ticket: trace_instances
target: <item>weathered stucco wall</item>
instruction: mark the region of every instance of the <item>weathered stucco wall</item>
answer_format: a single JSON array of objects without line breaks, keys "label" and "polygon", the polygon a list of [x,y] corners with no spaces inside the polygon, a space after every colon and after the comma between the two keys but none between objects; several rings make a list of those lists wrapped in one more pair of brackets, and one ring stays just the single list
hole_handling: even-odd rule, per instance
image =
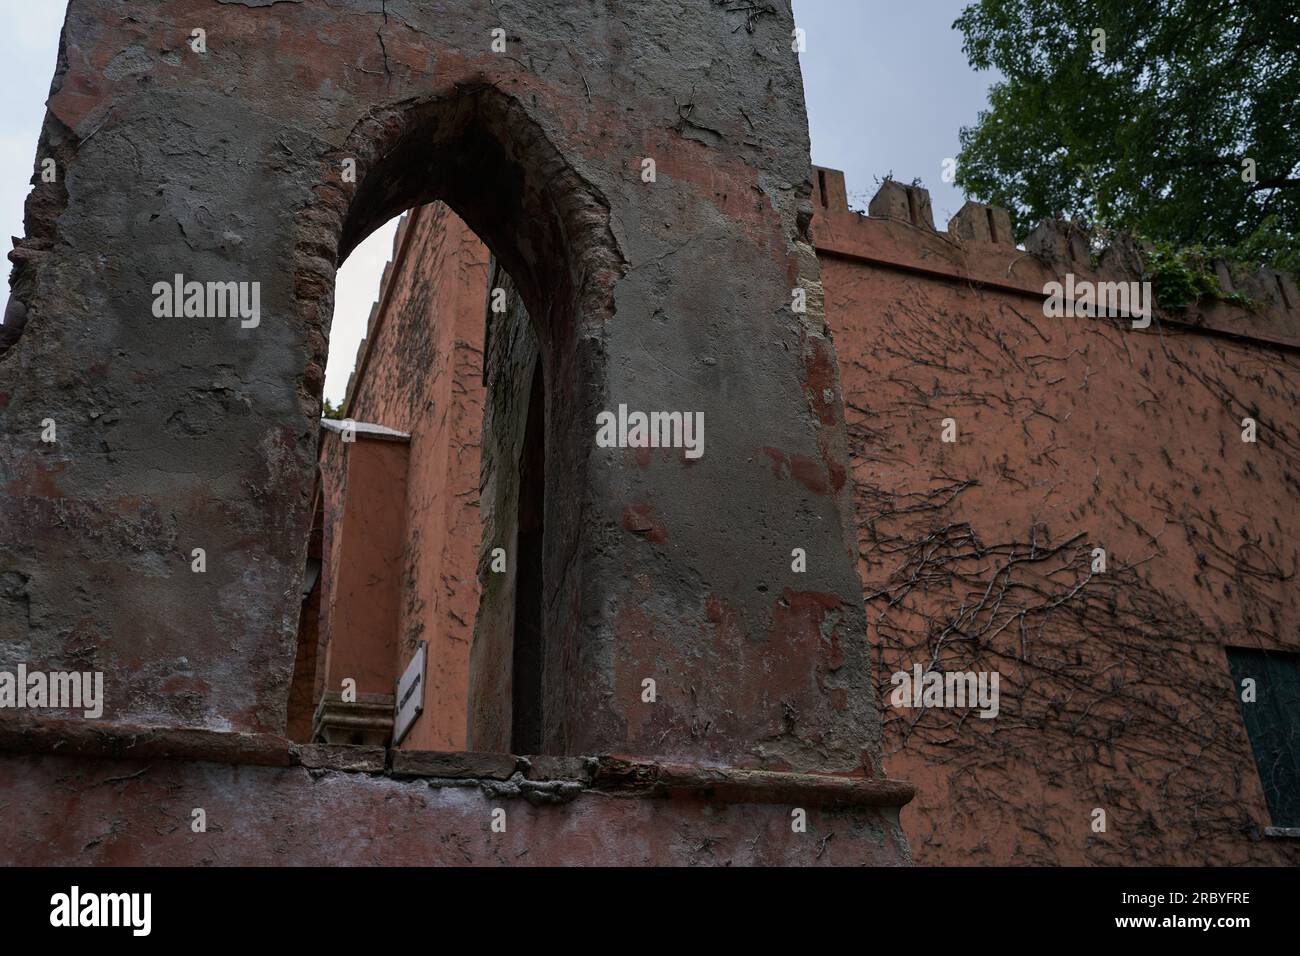
[{"label": "weathered stucco wall", "polygon": [[[896,782],[638,763],[608,758],[522,758],[503,754],[414,752],[352,747],[296,746],[265,736],[135,730],[128,735],[85,734],[85,724],[24,733],[0,728],[0,823],[5,833],[0,862],[19,865],[404,865],[606,865],[775,865],[826,866],[896,865],[910,862],[896,808],[910,796],[910,788]],[[194,832],[200,809],[206,831]]]},{"label": "weathered stucco wall", "polygon": [[[401,674],[422,640],[427,642],[425,709],[402,742],[404,749],[465,749],[469,652],[478,604],[478,581],[475,573],[481,529],[479,513],[479,444],[483,417],[482,350],[487,297],[487,250],[469,228],[443,204],[437,203],[408,212],[395,238],[394,258],[384,276],[343,411],[346,418],[390,427],[410,435],[402,564],[397,571],[401,588],[398,659],[393,662],[391,677]],[[370,487],[365,494],[387,494],[386,488]]]},{"label": "weathered stucco wall", "polygon": [[[843,202],[842,173],[832,177],[814,223],[831,326],[839,354],[852,446],[860,561],[887,740],[885,764],[890,774],[917,784],[919,796],[902,814],[918,863],[1295,864],[1297,842],[1264,838],[1269,816],[1224,650],[1227,645],[1300,651],[1300,510],[1298,506],[1300,363],[1290,345],[1297,319],[1279,290],[1252,314],[1235,315],[1222,306],[1181,316],[1158,313],[1148,330],[1114,318],[1045,318],[1043,284],[1068,272],[1093,277],[1089,259],[1033,255],[984,234],[938,233],[900,206],[895,218],[850,214]],[[890,676],[920,663],[928,671],[1000,671],[1001,713],[987,720],[970,710],[892,708]],[[1242,329],[1274,340],[1261,341],[1188,326]],[[1240,439],[1246,415],[1258,419],[1258,443]],[[1094,808],[1107,811],[1107,832],[1092,832]],[[1093,548],[1106,549],[1106,571],[1093,572]],[[1105,277],[1135,279],[1103,257]],[[956,442],[940,441],[946,418],[955,420]]]},{"label": "weathered stucco wall", "polygon": [[[494,860],[634,862],[730,861],[906,862],[907,848],[891,816],[907,789],[884,780],[875,686],[914,664],[1001,674],[999,717],[885,707],[889,772],[919,782],[923,796],[905,818],[925,862],[1295,862],[1296,846],[1260,838],[1267,815],[1224,657],[1225,645],[1297,649],[1297,293],[1279,276],[1258,276],[1259,312],[1217,308],[1136,331],[1122,320],[1044,318],[1043,283],[1067,273],[1133,278],[1132,258],[1119,247],[1094,265],[1076,234],[1049,226],[1018,251],[991,211],[968,206],[949,233],[934,232],[922,194],[890,183],[864,219],[841,209],[842,183],[818,174],[815,227],[806,124],[789,6],[466,3],[342,0],[328,5],[72,0],[37,159],[54,157],[60,175],[32,191],[12,287],[24,330],[0,361],[0,666],[103,671],[105,718],[67,728],[0,714],[0,776],[0,826],[21,836],[5,860],[52,862],[336,862],[340,845],[366,861]],[[544,749],[553,756],[620,753],[650,760],[557,803],[529,804],[506,849],[481,837],[495,787],[482,763],[525,776],[515,757],[477,756],[463,773],[424,753],[303,752],[257,732],[284,732],[313,504],[320,394],[336,263],[389,216],[439,200],[456,210],[509,272],[534,323],[546,381],[546,545]],[[380,369],[353,415],[405,417],[425,436],[416,477],[413,583],[394,594],[390,628],[405,655],[454,556],[425,536],[468,425],[475,400],[442,390],[478,373],[454,323],[427,322],[434,298],[455,287],[455,315],[472,317],[486,258],[466,234],[428,229],[422,250],[443,276],[397,282],[393,312],[410,320],[374,334]],[[618,408],[705,413],[706,453],[595,447],[596,414]],[[155,283],[185,280],[258,284],[257,318],[157,315]],[[838,789],[847,840],[791,841],[791,800]],[[187,830],[188,803],[233,822],[207,844]],[[708,776],[711,765],[799,772],[790,777]],[[400,369],[423,357],[448,377],[399,382]],[[442,516],[463,549],[471,520],[460,506]],[[345,526],[322,532],[324,554],[347,548]],[[456,728],[427,725],[422,746],[454,741]],[[461,577],[445,609],[458,615],[473,588]],[[367,480],[388,487],[402,470],[389,461]],[[838,360],[822,318],[823,294],[843,354]],[[1259,442],[1240,442],[1244,416],[1258,421]],[[453,419],[420,419],[440,398]],[[792,548],[807,551],[808,572],[791,569]]]},{"label": "weathered stucco wall", "polygon": [[[106,723],[283,732],[294,662],[318,442],[318,416],[335,266],[367,233],[397,212],[444,199],[508,267],[538,327],[547,366],[547,473],[562,477],[566,494],[547,497],[548,673],[544,735],[550,753],[623,752],[746,765],[872,773],[879,735],[848,525],[847,449],[831,350],[814,293],[808,313],[791,310],[793,287],[818,288],[811,245],[807,124],[788,4],[738,9],[698,0],[673,7],[508,0],[492,4],[349,0],[323,5],[71,0],[40,153],[56,157],[59,179],[33,191],[16,288],[27,326],[0,360],[0,561],[8,613],[0,622],[0,660],[52,669],[77,665],[105,673]],[[705,411],[708,449],[700,461],[593,448],[595,415],[624,403],[633,409]],[[261,313],[254,324],[223,316],[156,316],[154,285],[179,275],[196,282],[258,283]],[[641,709],[642,679],[658,677],[660,702],[651,716]],[[789,572],[793,546],[816,556],[805,576]],[[206,572],[189,570],[194,547],[206,549]],[[57,441],[41,441],[43,420],[58,422]],[[194,28],[206,31],[202,53],[188,43]],[[508,49],[491,49],[498,28]]]}]

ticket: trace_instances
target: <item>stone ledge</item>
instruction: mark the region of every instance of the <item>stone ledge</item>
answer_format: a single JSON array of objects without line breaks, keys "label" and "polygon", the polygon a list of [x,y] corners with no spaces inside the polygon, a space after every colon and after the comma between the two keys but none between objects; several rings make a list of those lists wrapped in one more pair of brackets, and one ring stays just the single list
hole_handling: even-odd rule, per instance
[{"label": "stone ledge", "polygon": [[587,757],[567,757],[543,755],[532,755],[521,759],[525,766],[525,776],[531,781],[576,781],[586,785],[591,784],[599,764],[598,759]]},{"label": "stone ledge", "polygon": [[596,790],[664,796],[689,796],[722,800],[729,803],[771,803],[797,805],[902,807],[915,796],[915,787],[902,781],[874,778],[659,763],[645,763],[615,758],[600,758],[593,785]]},{"label": "stone ledge", "polygon": [[[227,766],[181,760],[140,761],[0,754],[0,815],[7,826],[0,847],[0,866],[339,866],[719,866],[884,866],[911,862],[895,808],[871,806],[819,808],[806,799],[790,805],[611,794],[569,782],[416,780],[400,781],[380,775],[287,767]],[[210,825],[207,833],[193,833],[188,825],[162,826],[159,819],[185,820],[200,796]],[[807,829],[796,833],[790,824],[794,807],[807,809]],[[510,823],[504,832],[494,832],[490,825],[503,808]]]},{"label": "stone ledge", "polygon": [[295,746],[296,762],[305,768],[360,773],[382,773],[386,772],[387,751],[384,747],[367,746],[316,744],[304,744]]},{"label": "stone ledge", "polygon": [[0,719],[0,752],[46,754],[124,759],[149,759],[158,758],[272,766],[291,766],[295,761],[294,746],[285,738],[267,734],[244,734],[189,728],[163,728],[100,724],[84,721],[30,717],[14,718]]},{"label": "stone ledge", "polygon": [[[411,434],[377,424],[359,421],[352,421],[352,430],[355,436],[362,438],[368,438],[405,443],[410,443]],[[347,431],[345,424],[348,419],[339,420],[322,418],[320,422],[321,428],[327,431],[343,434]]]},{"label": "stone ledge", "polygon": [[473,752],[455,752],[396,750],[392,752],[391,775],[398,778],[421,778],[508,780],[521,765],[519,758],[508,754]]},{"label": "stone ledge", "polygon": [[149,728],[29,717],[0,719],[0,752],[117,759],[158,759],[303,768],[353,774],[378,774],[401,780],[422,779],[444,785],[497,786],[506,781],[550,801],[552,790],[566,799],[584,789],[612,796],[651,798],[686,797],[730,803],[844,807],[901,807],[912,799],[916,788],[900,780],[690,765],[610,756],[594,757],[521,756],[491,753],[386,750],[378,747],[294,743],[274,735],[232,733],[199,729]]}]

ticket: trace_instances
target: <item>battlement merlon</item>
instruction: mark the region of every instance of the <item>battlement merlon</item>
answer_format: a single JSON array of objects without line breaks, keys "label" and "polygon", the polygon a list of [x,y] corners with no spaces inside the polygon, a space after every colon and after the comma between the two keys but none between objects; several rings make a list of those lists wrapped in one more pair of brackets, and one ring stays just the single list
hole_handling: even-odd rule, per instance
[{"label": "battlement merlon", "polygon": [[[813,234],[818,255],[831,255],[1044,300],[1047,283],[1064,283],[1066,274],[1092,282],[1141,281],[1145,265],[1144,248],[1129,236],[1116,236],[1093,264],[1088,234],[1078,223],[1043,219],[1020,248],[1015,244],[1008,210],[969,201],[949,222],[946,232],[935,228],[928,189],[886,179],[869,203],[866,216],[849,208],[843,171],[813,166]],[[1218,300],[1201,300],[1181,313],[1156,309],[1161,323],[1242,337],[1273,345],[1300,348],[1300,294],[1291,275],[1271,269],[1248,270],[1216,259],[1212,265],[1224,292],[1242,294],[1257,303],[1254,310]]]}]

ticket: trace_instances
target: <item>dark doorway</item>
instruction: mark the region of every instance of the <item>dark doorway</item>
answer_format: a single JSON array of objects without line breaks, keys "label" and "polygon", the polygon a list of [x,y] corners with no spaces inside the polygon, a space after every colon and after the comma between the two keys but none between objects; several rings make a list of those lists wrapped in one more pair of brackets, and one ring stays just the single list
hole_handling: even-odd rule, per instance
[{"label": "dark doorway", "polygon": [[544,599],[543,576],[545,488],[545,394],[540,359],[536,365],[531,388],[524,443],[520,458],[520,487],[518,503],[517,560],[513,654],[511,751],[518,754],[541,753],[542,719],[543,604]]}]

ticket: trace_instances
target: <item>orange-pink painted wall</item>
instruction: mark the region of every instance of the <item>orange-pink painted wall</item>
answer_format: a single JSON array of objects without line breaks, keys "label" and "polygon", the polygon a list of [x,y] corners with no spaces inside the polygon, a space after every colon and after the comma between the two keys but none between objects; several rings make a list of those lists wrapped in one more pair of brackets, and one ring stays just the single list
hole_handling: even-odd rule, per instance
[{"label": "orange-pink painted wall", "polygon": [[441,203],[408,212],[395,240],[394,262],[386,272],[366,340],[362,344],[345,415],[410,433],[403,562],[400,570],[394,675],[401,673],[422,640],[428,642],[425,710],[401,745],[405,749],[454,750],[466,746],[468,658],[478,600],[476,565],[480,535],[479,502],[479,449],[483,399],[482,358],[488,252],[473,233]]},{"label": "orange-pink painted wall", "polygon": [[[1008,243],[966,240],[905,219],[866,218],[828,201],[814,218],[828,319],[836,338],[852,448],[860,561],[886,735],[884,762],[890,776],[917,784],[919,794],[901,815],[917,861],[924,864],[1300,863],[1297,843],[1263,836],[1270,819],[1224,653],[1229,646],[1300,650],[1300,508],[1296,507],[1300,466],[1300,365],[1293,347],[1190,328],[1186,323],[1220,323],[1221,313],[1162,316],[1146,331],[1112,318],[1045,318],[1042,284],[1066,270],[1089,276],[1090,261],[1046,261]],[[893,707],[891,675],[919,663],[927,669],[1000,672],[1000,713],[988,720],[968,711]],[[1286,341],[1295,317],[1266,303],[1258,315],[1225,317]],[[1259,442],[1241,441],[1244,416],[1258,419]],[[1106,549],[1106,571],[1093,572],[1094,548]],[[956,442],[940,441],[945,418],[956,426]],[[1098,808],[1106,812],[1106,831],[1093,830]]]},{"label": "orange-pink painted wall", "polygon": [[403,529],[408,520],[406,490],[409,451],[404,443],[365,437],[345,443],[332,432],[326,438],[346,471],[346,484],[327,491],[336,504],[327,518],[333,559],[324,586],[324,617],[326,690],[341,691],[344,678],[354,680],[357,694],[392,694],[400,612],[400,574],[403,564]]}]

